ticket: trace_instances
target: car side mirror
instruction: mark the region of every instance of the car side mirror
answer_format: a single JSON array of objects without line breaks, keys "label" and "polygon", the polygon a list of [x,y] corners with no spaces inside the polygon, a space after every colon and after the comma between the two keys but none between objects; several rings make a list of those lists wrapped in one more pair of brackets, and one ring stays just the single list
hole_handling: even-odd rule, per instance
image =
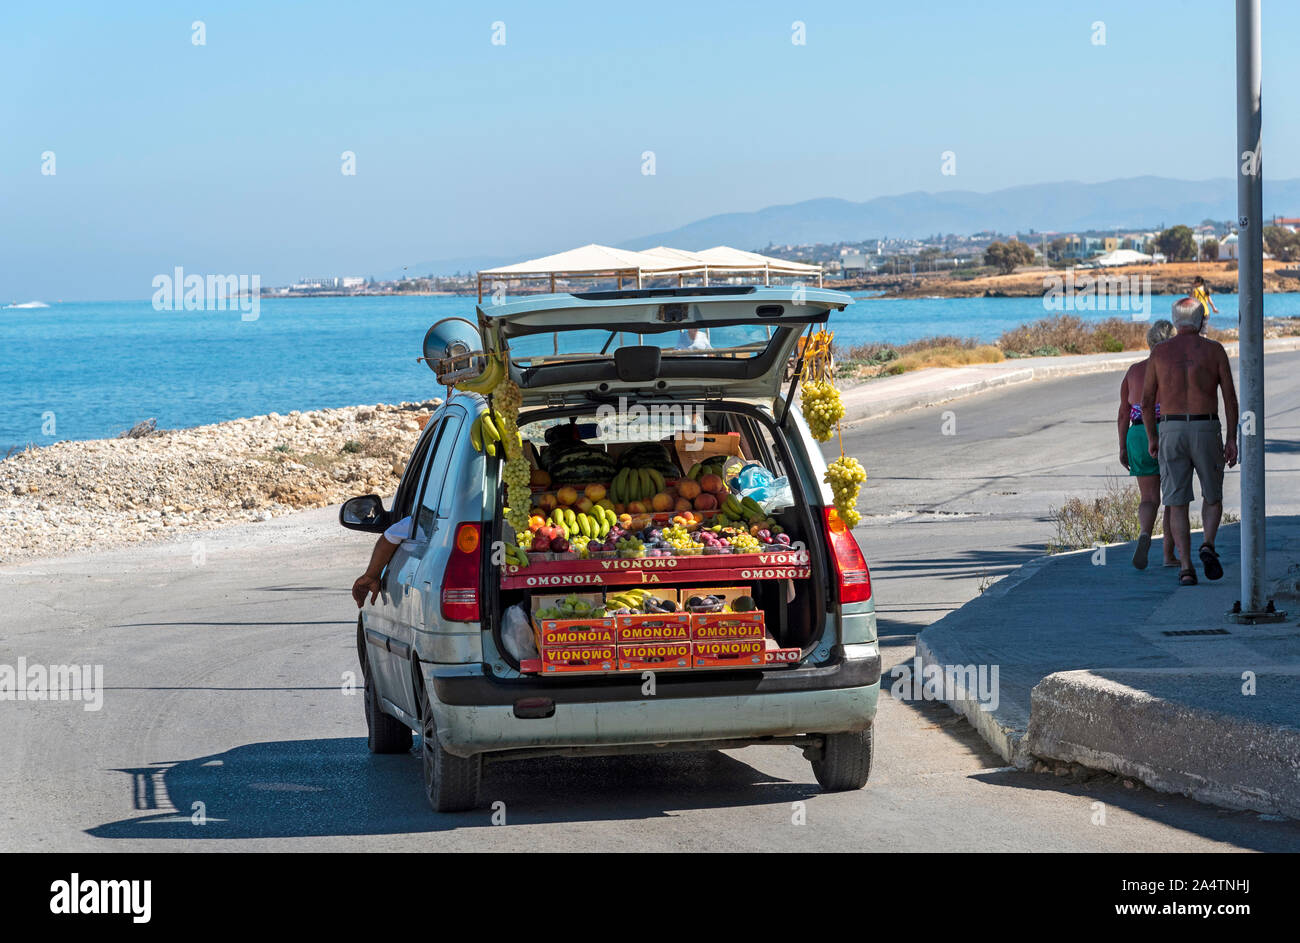
[{"label": "car side mirror", "polygon": [[339,522],[345,528],[367,532],[382,533],[389,524],[389,513],[385,511],[380,496],[372,494],[349,499],[340,507]]}]

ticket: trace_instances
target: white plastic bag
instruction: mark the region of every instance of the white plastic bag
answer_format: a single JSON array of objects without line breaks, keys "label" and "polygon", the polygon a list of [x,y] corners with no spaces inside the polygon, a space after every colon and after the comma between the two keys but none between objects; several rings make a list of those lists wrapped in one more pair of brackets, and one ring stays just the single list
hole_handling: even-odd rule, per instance
[{"label": "white plastic bag", "polygon": [[539,658],[529,618],[524,605],[520,603],[507,609],[504,614],[501,636],[506,651],[517,661]]}]

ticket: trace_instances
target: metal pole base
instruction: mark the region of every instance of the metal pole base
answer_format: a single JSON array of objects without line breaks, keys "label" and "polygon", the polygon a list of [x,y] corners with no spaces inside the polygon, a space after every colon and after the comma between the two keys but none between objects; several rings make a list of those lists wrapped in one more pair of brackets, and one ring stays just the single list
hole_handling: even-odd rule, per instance
[{"label": "metal pole base", "polygon": [[1253,625],[1257,624],[1280,623],[1287,620],[1287,612],[1276,610],[1273,601],[1269,601],[1264,610],[1243,611],[1239,600],[1229,612],[1225,614],[1226,621],[1235,624]]}]

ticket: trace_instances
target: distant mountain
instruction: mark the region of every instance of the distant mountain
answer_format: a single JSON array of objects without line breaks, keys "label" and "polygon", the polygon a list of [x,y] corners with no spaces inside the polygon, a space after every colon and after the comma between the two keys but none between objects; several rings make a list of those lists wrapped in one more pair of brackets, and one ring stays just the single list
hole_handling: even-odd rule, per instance
[{"label": "distant mountain", "polygon": [[[1229,178],[1194,181],[1145,176],[1092,184],[1065,182],[1024,185],[987,193],[968,191],[914,192],[857,202],[834,198],[821,198],[754,211],[715,215],[669,231],[616,243],[620,248],[643,249],[663,245],[695,251],[721,244],[758,251],[768,244],[854,242],[876,238],[920,238],[941,233],[969,234],[986,230],[1002,232],[1152,229],[1181,223],[1195,225],[1204,219],[1231,220],[1237,218],[1235,181]],[[374,274],[374,279],[391,280],[405,276],[450,275],[522,261],[524,257],[478,256],[425,261]],[[1264,216],[1300,216],[1300,180],[1264,180]],[[569,249],[570,245],[547,245],[530,254],[530,258]]]},{"label": "distant mountain", "polygon": [[[665,245],[694,251],[721,244],[758,250],[767,244],[853,242],[876,238],[919,238],[939,233],[968,234],[985,230],[1003,232],[1138,229],[1181,223],[1196,225],[1204,219],[1227,220],[1236,218],[1236,183],[1231,178],[1192,181],[1145,176],[1092,184],[1065,182],[1024,185],[987,193],[969,191],[915,192],[858,202],[832,198],[822,198],[746,212],[715,215],[675,229],[619,243],[621,248],[642,249]],[[1266,181],[1264,187],[1265,217],[1300,215],[1300,180]]]}]

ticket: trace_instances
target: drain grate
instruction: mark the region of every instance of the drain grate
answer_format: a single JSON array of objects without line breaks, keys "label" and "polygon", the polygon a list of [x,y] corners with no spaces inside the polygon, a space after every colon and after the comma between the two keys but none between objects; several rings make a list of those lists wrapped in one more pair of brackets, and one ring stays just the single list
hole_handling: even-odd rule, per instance
[{"label": "drain grate", "polygon": [[1218,636],[1231,634],[1228,630],[1221,628],[1214,628],[1212,629],[1186,630],[1166,630],[1161,633],[1166,636]]}]

